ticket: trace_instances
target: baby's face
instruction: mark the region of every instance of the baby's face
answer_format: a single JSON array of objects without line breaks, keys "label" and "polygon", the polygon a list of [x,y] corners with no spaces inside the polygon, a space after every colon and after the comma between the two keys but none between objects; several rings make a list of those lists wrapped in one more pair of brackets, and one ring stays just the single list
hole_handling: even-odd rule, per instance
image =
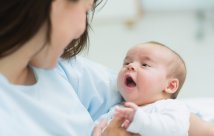
[{"label": "baby's face", "polygon": [[129,101],[134,102],[138,105],[142,105],[154,102],[155,101],[161,99],[163,99],[165,94],[164,95],[163,91],[167,86],[168,82],[167,75],[167,64],[169,63],[169,59],[170,55],[164,47],[148,44],[142,44],[132,48],[128,51],[126,56],[124,60],[124,63],[119,73],[118,78],[118,86],[122,96],[123,96],[126,101]]}]

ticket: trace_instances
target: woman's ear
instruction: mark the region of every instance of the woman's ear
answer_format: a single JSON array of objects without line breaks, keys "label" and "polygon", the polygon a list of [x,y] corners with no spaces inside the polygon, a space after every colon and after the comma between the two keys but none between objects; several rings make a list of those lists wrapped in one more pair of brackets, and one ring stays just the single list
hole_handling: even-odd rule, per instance
[{"label": "woman's ear", "polygon": [[171,94],[175,93],[178,89],[179,85],[179,80],[176,78],[172,78],[174,79],[169,79],[166,87],[164,91],[165,92]]}]

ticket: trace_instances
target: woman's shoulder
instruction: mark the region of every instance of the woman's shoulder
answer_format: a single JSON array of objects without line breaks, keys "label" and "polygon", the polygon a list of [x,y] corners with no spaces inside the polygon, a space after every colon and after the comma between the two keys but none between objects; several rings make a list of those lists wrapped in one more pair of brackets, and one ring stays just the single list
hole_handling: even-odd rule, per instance
[{"label": "woman's shoulder", "polygon": [[110,107],[119,102],[120,102],[120,97],[117,91],[116,90],[116,72],[104,66],[88,59],[83,57],[78,56],[69,60],[59,60],[58,66],[57,67],[58,73],[62,74],[72,85],[78,96],[81,101],[90,112],[93,119],[97,119],[100,115],[108,111]]}]

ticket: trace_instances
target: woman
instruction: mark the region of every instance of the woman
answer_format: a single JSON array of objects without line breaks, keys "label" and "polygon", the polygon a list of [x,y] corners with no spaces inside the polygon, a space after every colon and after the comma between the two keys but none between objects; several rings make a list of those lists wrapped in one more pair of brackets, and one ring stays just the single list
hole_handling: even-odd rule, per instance
[{"label": "woman", "polygon": [[[99,65],[79,57],[74,58],[79,52],[85,48],[85,44],[87,40],[87,31],[88,27],[87,18],[87,14],[91,9],[94,10],[99,1],[96,0],[7,0],[0,3],[0,99],[0,135],[8,136],[19,135],[26,136],[24,135],[46,136],[61,135],[65,136],[69,135],[76,136],[76,135],[83,136],[90,135],[94,125],[94,121],[97,117],[106,112],[111,106],[120,101],[119,95],[114,92],[112,87],[114,83],[115,75],[103,67]],[[102,135],[111,135],[115,134],[132,135],[119,128],[121,119],[115,119]],[[60,59],[60,56],[65,59],[72,58],[71,60],[67,61]]]},{"label": "woman", "polygon": [[[103,67],[94,63],[78,57],[74,58],[69,61],[65,61],[58,58],[71,58],[80,52],[85,46],[87,39],[87,14],[90,10],[94,10],[99,1],[95,0],[14,0],[8,0],[0,3],[0,71],[0,135],[9,136],[18,135],[25,136],[32,135],[39,136],[54,135],[73,136],[78,135],[83,136],[90,135],[96,118],[107,111],[109,107],[121,100],[118,97],[112,90],[111,84],[115,75]],[[102,77],[95,74],[98,72],[102,73]]]}]

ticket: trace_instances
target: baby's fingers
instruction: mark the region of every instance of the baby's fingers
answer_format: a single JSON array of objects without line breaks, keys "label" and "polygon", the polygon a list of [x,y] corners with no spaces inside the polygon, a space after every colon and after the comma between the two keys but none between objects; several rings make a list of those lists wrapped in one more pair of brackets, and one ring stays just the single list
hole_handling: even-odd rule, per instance
[{"label": "baby's fingers", "polygon": [[125,106],[129,108],[131,108],[135,110],[137,110],[138,107],[135,103],[131,102],[125,102],[124,105]]},{"label": "baby's fingers", "polygon": [[121,117],[129,120],[132,121],[135,111],[135,110],[131,108],[121,107],[117,107],[115,110],[115,116],[117,117]]}]

